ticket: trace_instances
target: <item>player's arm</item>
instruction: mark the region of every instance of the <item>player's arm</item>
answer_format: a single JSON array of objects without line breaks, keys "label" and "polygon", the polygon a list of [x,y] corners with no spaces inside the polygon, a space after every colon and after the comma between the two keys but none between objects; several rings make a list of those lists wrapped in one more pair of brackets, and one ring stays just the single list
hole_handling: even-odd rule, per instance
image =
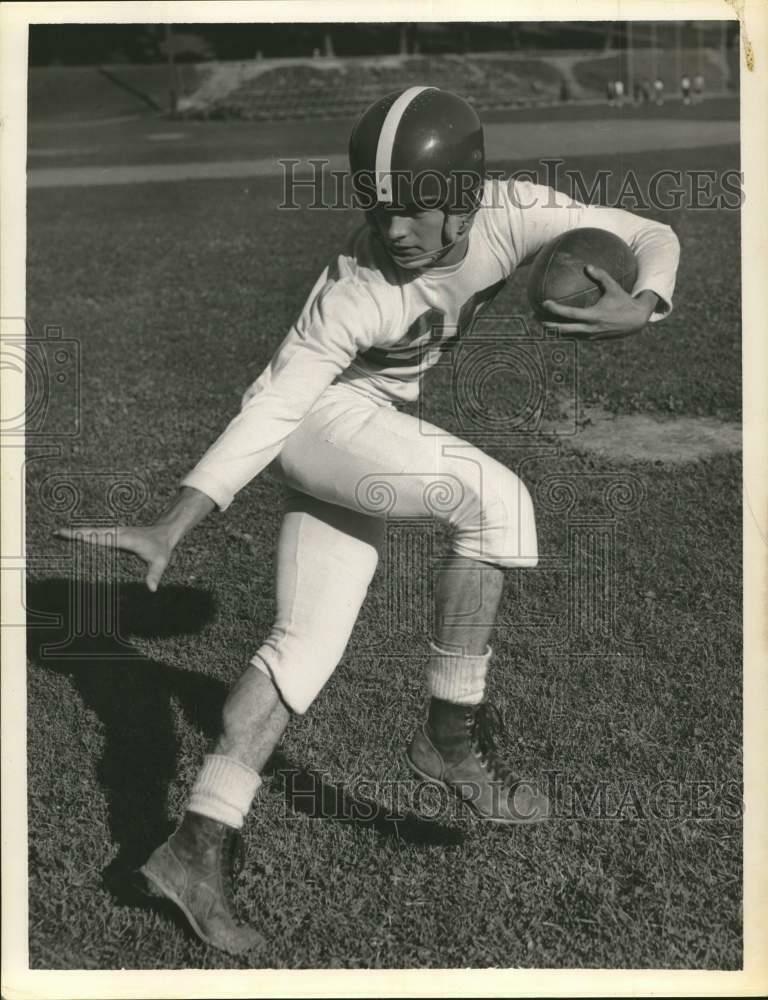
[{"label": "player's arm", "polygon": [[241,410],[183,481],[184,485],[195,488],[212,499],[220,510],[225,510],[239,491],[277,457],[287,437],[294,431],[323,392],[351,363],[358,354],[370,348],[381,334],[382,326],[380,313],[371,292],[354,278],[349,277],[326,282],[314,290],[298,321],[292,328],[267,368],[245,394]]},{"label": "player's arm", "polygon": [[627,292],[602,269],[588,266],[587,274],[602,290],[601,298],[594,306],[584,309],[546,302],[548,311],[561,317],[568,332],[590,339],[603,339],[627,336],[643,328],[647,323],[660,320],[670,312],[679,258],[679,241],[670,227],[623,210],[579,203],[563,193],[544,186],[511,181],[507,189],[511,237],[520,263],[529,262],[543,246],[563,233],[575,228],[592,227],[604,229],[622,238],[635,253],[638,264],[638,277],[632,292]]},{"label": "player's arm", "polygon": [[152,526],[59,528],[55,536],[101,545],[111,545],[140,557],[147,565],[146,584],[154,592],[180,540],[215,508],[226,509],[236,493],[278,454],[287,436],[294,430],[323,391],[360,351],[369,348],[378,328],[374,321],[377,315],[373,298],[353,281],[330,282],[320,279],[299,319],[281,345],[267,369],[246,393],[241,411],[184,480],[178,494]]}]

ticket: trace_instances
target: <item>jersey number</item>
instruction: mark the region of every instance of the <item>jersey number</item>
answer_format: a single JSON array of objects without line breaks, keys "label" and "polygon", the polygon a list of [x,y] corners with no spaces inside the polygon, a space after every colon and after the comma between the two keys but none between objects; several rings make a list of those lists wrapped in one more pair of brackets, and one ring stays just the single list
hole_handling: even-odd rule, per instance
[{"label": "jersey number", "polygon": [[[371,364],[381,368],[402,367],[410,367],[418,363],[426,350],[437,347],[441,351],[447,350],[470,329],[475,319],[492,301],[505,284],[507,279],[503,279],[472,295],[462,306],[459,314],[455,337],[445,337],[445,312],[436,308],[430,308],[418,317],[411,325],[402,340],[392,349],[372,348],[359,355]],[[421,341],[427,334],[429,339]]]}]

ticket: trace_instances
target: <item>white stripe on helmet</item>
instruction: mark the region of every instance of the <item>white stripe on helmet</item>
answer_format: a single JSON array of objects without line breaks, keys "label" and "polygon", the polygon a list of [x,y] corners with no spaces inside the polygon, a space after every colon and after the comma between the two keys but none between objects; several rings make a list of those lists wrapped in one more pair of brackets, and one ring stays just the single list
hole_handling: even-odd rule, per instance
[{"label": "white stripe on helmet", "polygon": [[393,199],[392,182],[392,156],[397,129],[405,111],[415,98],[425,90],[438,88],[421,86],[408,88],[398,97],[389,110],[383,122],[377,145],[375,167],[377,200],[386,204],[392,204]]}]

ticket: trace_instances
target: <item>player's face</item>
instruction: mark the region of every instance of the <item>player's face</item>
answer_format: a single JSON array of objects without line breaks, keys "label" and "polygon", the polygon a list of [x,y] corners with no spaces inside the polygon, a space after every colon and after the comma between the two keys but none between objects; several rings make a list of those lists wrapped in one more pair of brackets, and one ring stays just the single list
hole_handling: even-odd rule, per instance
[{"label": "player's face", "polygon": [[[399,266],[409,270],[430,265],[430,254],[437,254],[443,247],[443,236],[445,217],[444,210],[412,207],[406,208],[390,208],[379,205],[372,212],[374,223],[389,253]],[[465,252],[465,247],[456,245],[439,262],[445,265],[459,261]]]}]

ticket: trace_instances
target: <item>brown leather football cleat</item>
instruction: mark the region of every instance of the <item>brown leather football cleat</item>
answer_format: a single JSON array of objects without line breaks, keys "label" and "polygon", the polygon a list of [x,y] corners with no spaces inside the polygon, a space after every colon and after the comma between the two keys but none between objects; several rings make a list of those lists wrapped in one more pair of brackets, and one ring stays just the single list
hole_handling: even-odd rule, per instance
[{"label": "brown leather football cleat", "polygon": [[549,818],[550,808],[547,796],[533,783],[517,778],[496,752],[495,735],[501,724],[501,717],[494,707],[486,703],[476,706],[458,705],[433,698],[430,703],[428,720],[416,733],[406,753],[407,762],[416,775],[444,787],[455,795],[482,820],[503,824],[519,824],[540,822]]},{"label": "brown leather football cleat", "polygon": [[240,854],[240,835],[238,830],[202,815],[187,811],[177,831],[152,854],[140,871],[145,876],[148,893],[170,899],[183,912],[196,934],[209,945],[234,955],[240,955],[264,943],[264,938],[254,929],[237,918],[233,896],[233,876]]}]

